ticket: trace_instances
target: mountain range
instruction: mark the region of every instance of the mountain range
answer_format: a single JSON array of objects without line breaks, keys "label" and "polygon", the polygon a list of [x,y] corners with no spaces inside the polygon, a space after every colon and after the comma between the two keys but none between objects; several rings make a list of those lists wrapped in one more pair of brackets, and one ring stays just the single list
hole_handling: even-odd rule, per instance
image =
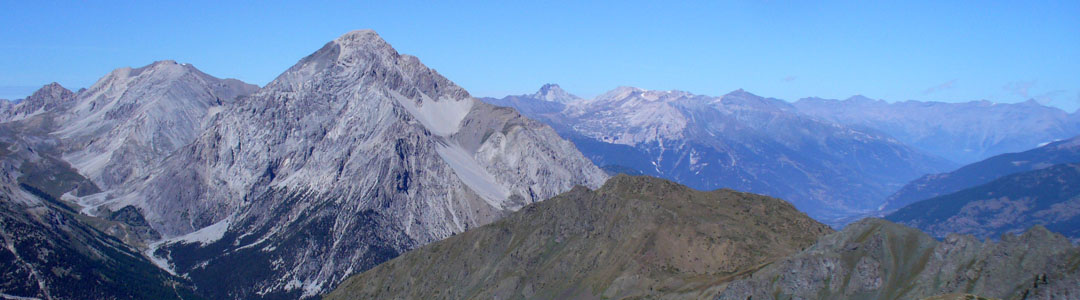
[{"label": "mountain range", "polygon": [[546,85],[535,94],[482,99],[490,103],[513,107],[530,117],[547,123],[572,142],[596,164],[608,169],[663,177],[702,190],[729,188],[768,195],[788,200],[817,219],[827,221],[873,210],[892,192],[911,180],[926,174],[948,170],[955,166],[951,162],[913,149],[887,135],[811,118],[798,113],[792,105],[781,100],[761,97],[742,90],[735,91],[720,97],[703,96],[679,91],[653,91],[623,86],[587,101],[571,96],[554,85]]},{"label": "mountain range", "polygon": [[957,103],[906,101],[890,103],[861,96],[855,96],[844,100],[833,100],[817,98],[803,98],[792,104],[800,113],[854,127],[873,129],[887,134],[922,151],[962,164],[972,163],[1000,154],[1024,151],[1053,141],[1070,138],[1080,133],[1080,115],[1063,111],[1057,108],[1043,105],[1033,100],[1013,104],[992,102],[986,100]]}]

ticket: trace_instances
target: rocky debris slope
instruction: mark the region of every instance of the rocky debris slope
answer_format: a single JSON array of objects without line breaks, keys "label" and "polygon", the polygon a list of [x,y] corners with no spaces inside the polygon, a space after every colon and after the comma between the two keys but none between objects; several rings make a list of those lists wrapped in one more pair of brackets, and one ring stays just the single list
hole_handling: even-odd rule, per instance
[{"label": "rocky debris slope", "polygon": [[885,217],[890,220],[920,229],[936,237],[944,237],[951,233],[970,234],[980,238],[997,238],[1004,233],[1020,233],[1035,225],[1041,225],[1052,231],[1062,234],[1075,241],[1080,241],[1080,184],[1080,163],[1068,163],[1006,176],[985,184],[912,204]]},{"label": "rocky debris slope", "polygon": [[699,298],[710,295],[707,288],[785,256],[800,251],[831,230],[779,199],[728,190],[702,192],[658,178],[617,175],[595,192],[582,186],[543,202],[531,205],[497,222],[465,232],[410,252],[349,279],[326,298],[333,299],[502,299]]},{"label": "rocky debris slope", "polygon": [[117,69],[100,79],[91,87],[74,93],[55,83],[44,86],[32,95],[0,113],[0,121],[16,121],[47,114],[54,121],[50,134],[63,141],[63,158],[103,189],[109,189],[145,179],[152,168],[166,156],[195,139],[203,129],[207,119],[240,96],[254,92],[258,87],[233,79],[221,79],[205,74],[189,64],[182,64],[171,61],[159,61],[145,67]]},{"label": "rocky debris slope", "polygon": [[933,174],[924,176],[907,184],[901,189],[888,198],[882,210],[891,211],[922,200],[953,193],[958,191],[988,183],[1002,177],[1012,174],[1045,168],[1056,164],[1080,162],[1080,135],[1067,139],[1022,152],[1002,154],[968,165],[947,173]]},{"label": "rocky debris slope", "polygon": [[597,188],[607,176],[546,125],[524,118],[515,111],[478,102],[464,90],[424,65],[415,57],[400,54],[372,31],[355,31],[331,41],[251,96],[244,97],[213,116],[205,132],[162,162],[146,181],[97,200],[97,206],[114,210],[134,204],[145,216],[148,223],[165,237],[147,250],[160,266],[192,279],[203,292],[214,298],[307,298],[328,291],[349,274],[366,270],[405,251],[490,222],[531,203],[546,199],[579,184]]},{"label": "rocky debris slope", "polygon": [[879,219],[865,219],[847,227],[841,231],[822,238],[813,246],[799,253],[773,263],[739,280],[724,284],[716,299],[920,299],[944,294],[963,293],[1002,299],[1072,299],[1080,297],[1080,250],[1064,237],[1037,226],[1020,235],[1005,235],[1000,242],[981,242],[970,235],[951,235],[939,241],[915,229]]}]

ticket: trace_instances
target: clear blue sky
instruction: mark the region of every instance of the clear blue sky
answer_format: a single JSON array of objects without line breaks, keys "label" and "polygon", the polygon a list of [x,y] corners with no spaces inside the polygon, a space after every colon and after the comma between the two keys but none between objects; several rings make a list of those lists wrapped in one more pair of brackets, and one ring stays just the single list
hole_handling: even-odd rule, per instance
[{"label": "clear blue sky", "polygon": [[788,1],[755,1],[727,3],[662,1],[652,2],[619,1],[590,3],[541,1],[502,1],[487,3],[434,3],[401,1],[280,3],[273,1],[219,3],[215,1],[138,1],[114,3],[0,0],[0,98],[22,98],[43,84],[56,81],[72,89],[86,87],[111,70],[123,66],[141,66],[163,58],[189,63],[212,75],[264,85],[300,59],[341,34],[355,29],[374,28],[400,52],[411,54],[479,97],[534,92],[542,83],[558,83],[571,92],[588,98],[624,84],[649,89],[675,89],[716,96],[741,87],[756,94],[790,100],[811,96],[843,98],[856,94],[892,101],[912,99],[946,101],[988,100],[1011,103],[1032,98],[1072,111],[1080,106],[1080,1],[1048,1],[891,3]]}]

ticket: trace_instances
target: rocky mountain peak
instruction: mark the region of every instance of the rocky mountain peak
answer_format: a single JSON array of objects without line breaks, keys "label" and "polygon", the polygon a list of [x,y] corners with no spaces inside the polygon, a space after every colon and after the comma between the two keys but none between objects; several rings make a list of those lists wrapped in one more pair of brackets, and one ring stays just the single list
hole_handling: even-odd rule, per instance
[{"label": "rocky mountain peak", "polygon": [[71,91],[65,88],[58,83],[54,82],[47,84],[33,93],[29,98],[52,98],[56,99],[65,98],[69,98],[74,95]]},{"label": "rocky mountain peak", "polygon": [[269,92],[287,92],[311,88],[311,83],[320,81],[349,82],[353,85],[369,87],[382,87],[415,101],[416,107],[422,107],[426,98],[438,102],[444,99],[452,99],[456,102],[465,99],[471,99],[469,93],[433,70],[425,66],[414,56],[400,54],[388,43],[372,30],[356,30],[348,33],[326,44],[320,49],[302,60],[281,75],[266,87]]},{"label": "rocky mountain peak", "polygon": [[136,69],[128,67],[116,69],[76,96],[71,109],[66,110],[58,119],[62,125],[55,133],[63,139],[69,148],[64,157],[98,185],[108,188],[124,185],[128,181],[145,175],[156,161],[194,140],[203,127],[205,118],[226,103],[230,103],[239,96],[253,93],[259,87],[236,80],[222,80],[204,73],[189,64],[181,64],[171,60],[161,60]]},{"label": "rocky mountain peak", "polygon": [[56,111],[66,109],[72,105],[75,94],[57,83],[53,82],[42,87],[26,98],[13,105],[11,110],[5,110],[0,113],[0,120],[4,121],[22,119],[39,113]]},{"label": "rocky mountain peak", "polygon": [[747,109],[759,111],[777,111],[790,106],[781,100],[770,98],[765,98],[755,94],[751,93],[740,88],[724,95],[713,102],[728,109],[737,109],[742,110]]},{"label": "rocky mountain peak", "polygon": [[36,91],[30,96],[23,101],[32,105],[45,107],[48,111],[51,106],[69,102],[74,98],[74,93],[60,85],[59,83],[54,82],[44,86]]},{"label": "rocky mountain peak", "polygon": [[358,56],[364,56],[377,57],[383,59],[398,59],[401,55],[388,43],[372,30],[357,30],[345,34],[331,42],[336,44],[339,52],[338,61],[344,63],[357,62],[349,59]]},{"label": "rocky mountain peak", "polygon": [[567,103],[581,100],[581,98],[575,95],[568,93],[556,84],[549,83],[544,85],[535,93],[530,96],[530,98],[562,103]]}]

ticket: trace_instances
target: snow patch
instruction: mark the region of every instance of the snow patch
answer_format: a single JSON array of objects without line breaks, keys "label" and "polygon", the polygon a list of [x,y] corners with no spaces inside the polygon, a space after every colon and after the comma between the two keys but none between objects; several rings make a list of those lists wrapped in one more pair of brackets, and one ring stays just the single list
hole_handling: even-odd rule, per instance
[{"label": "snow patch", "polygon": [[79,212],[85,215],[95,216],[95,213],[99,206],[104,204],[108,202],[107,192],[102,192],[75,198],[73,201],[83,208]]},{"label": "snow patch", "polygon": [[472,109],[474,99],[469,98],[457,100],[453,99],[443,98],[437,101],[428,97],[425,95],[421,95],[422,100],[419,105],[413,100],[406,97],[392,90],[391,94],[396,101],[429,131],[439,136],[448,136],[457,132],[460,128],[460,123]]},{"label": "snow patch", "polygon": [[39,300],[42,298],[28,297],[27,297],[12,295],[4,293],[0,293],[0,298],[4,299],[19,300]]},{"label": "snow patch", "polygon": [[304,284],[303,289],[304,291],[300,298],[306,298],[315,296],[319,295],[323,285],[323,281],[315,281]]},{"label": "snow patch", "polygon": [[216,223],[185,235],[169,239],[173,242],[181,242],[190,244],[197,243],[204,245],[220,240],[223,236],[231,223],[234,216],[230,215],[230,216]]},{"label": "snow patch", "polygon": [[168,258],[162,258],[158,257],[154,254],[167,240],[159,240],[161,241],[154,242],[150,244],[144,254],[152,263],[161,269],[166,271],[172,275],[177,276],[177,275],[170,262]]},{"label": "snow patch", "polygon": [[170,262],[168,257],[157,257],[154,253],[163,245],[173,243],[186,243],[190,244],[197,243],[201,245],[205,245],[221,239],[231,223],[235,215],[230,216],[216,223],[185,235],[167,239],[164,239],[151,243],[144,254],[157,266],[173,275],[177,275]]}]

